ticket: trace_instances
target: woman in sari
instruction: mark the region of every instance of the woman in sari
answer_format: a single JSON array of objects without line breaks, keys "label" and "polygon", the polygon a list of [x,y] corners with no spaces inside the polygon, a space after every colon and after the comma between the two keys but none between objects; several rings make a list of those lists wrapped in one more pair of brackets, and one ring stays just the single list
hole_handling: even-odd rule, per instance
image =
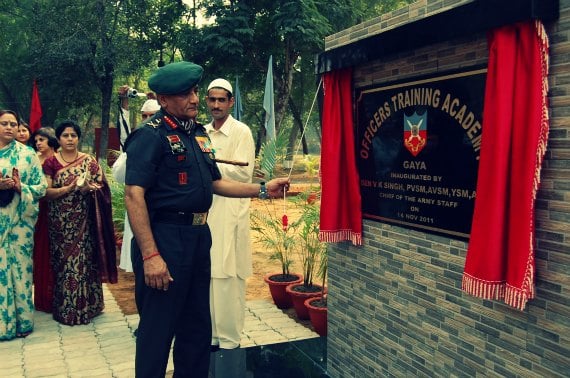
[{"label": "woman in sari", "polygon": [[75,121],[64,121],[56,127],[56,136],[60,145],[60,150],[44,162],[43,167],[48,180],[47,198],[49,202],[49,229],[51,258],[54,275],[54,297],[52,309],[53,317],[56,321],[67,325],[88,324],[93,318],[101,313],[104,307],[102,282],[117,282],[116,259],[113,228],[111,217],[111,204],[110,191],[101,168],[94,157],[78,151],[78,147],[81,130]]},{"label": "woman in sari", "polygon": [[[47,200],[44,198],[39,201],[39,214],[35,229],[34,238],[33,267],[34,299],[35,310],[51,313],[53,298],[53,270],[51,269],[49,245],[48,214],[48,209]],[[59,145],[53,128],[46,127],[42,127],[35,132],[33,136],[34,141],[33,146],[37,152],[37,156],[42,164],[48,158],[53,156]]]},{"label": "woman in sari", "polygon": [[33,331],[32,268],[33,234],[38,212],[38,200],[44,195],[47,185],[38,159],[33,150],[15,141],[15,137],[18,124],[18,118],[15,112],[8,110],[0,110],[0,340],[7,340],[17,337],[25,337]]}]

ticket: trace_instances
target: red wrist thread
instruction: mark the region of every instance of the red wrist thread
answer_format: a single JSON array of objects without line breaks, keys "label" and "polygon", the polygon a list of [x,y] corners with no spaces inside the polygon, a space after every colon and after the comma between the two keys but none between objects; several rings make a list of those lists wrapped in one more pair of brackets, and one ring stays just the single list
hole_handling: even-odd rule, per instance
[{"label": "red wrist thread", "polygon": [[159,256],[160,256],[160,253],[157,251],[149,255],[142,258],[143,262],[148,260],[154,257]]}]

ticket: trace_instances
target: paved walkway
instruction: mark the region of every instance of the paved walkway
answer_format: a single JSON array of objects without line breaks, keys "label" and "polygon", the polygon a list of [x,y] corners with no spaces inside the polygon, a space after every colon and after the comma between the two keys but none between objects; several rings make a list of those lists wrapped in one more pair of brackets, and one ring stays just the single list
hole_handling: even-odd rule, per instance
[{"label": "paved walkway", "polygon": [[[98,377],[105,378],[134,377],[135,338],[132,333],[138,326],[138,315],[124,316],[108,288],[104,284],[105,312],[94,319],[91,324],[71,327],[59,324],[52,319],[51,314],[36,312],[34,332],[24,339],[19,338],[8,341],[0,342],[0,376],[4,378],[61,377]],[[318,337],[310,328],[296,321],[267,300],[247,301],[245,325],[241,343],[241,348]],[[172,354],[167,371],[173,371]]]}]

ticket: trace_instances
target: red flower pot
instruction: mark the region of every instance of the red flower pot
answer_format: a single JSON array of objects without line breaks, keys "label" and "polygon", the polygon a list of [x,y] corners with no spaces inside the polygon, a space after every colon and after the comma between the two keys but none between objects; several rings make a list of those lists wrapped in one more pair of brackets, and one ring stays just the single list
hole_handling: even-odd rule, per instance
[{"label": "red flower pot", "polygon": [[293,306],[290,296],[286,292],[286,287],[291,284],[295,283],[299,283],[303,280],[302,276],[293,273],[288,275],[290,277],[283,277],[283,275],[279,273],[271,273],[264,276],[264,281],[268,284],[272,298],[274,302],[279,309],[287,309]]},{"label": "red flower pot", "polygon": [[301,320],[308,320],[310,319],[308,311],[304,304],[305,300],[309,298],[315,297],[321,295],[322,290],[321,286],[317,285],[313,285],[309,288],[305,287],[302,283],[295,283],[287,286],[286,291],[290,296],[298,318]]},{"label": "red flower pot", "polygon": [[[304,303],[308,310],[312,326],[315,330],[320,336],[327,336],[327,331],[328,309],[326,303],[322,304],[322,296],[306,299]],[[315,304],[319,304],[318,306]]]}]

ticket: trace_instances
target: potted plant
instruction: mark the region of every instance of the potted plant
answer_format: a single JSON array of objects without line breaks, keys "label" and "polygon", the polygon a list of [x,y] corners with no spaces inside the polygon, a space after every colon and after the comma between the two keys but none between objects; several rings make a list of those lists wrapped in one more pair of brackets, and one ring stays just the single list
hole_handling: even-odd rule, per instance
[{"label": "potted plant", "polygon": [[[277,217],[278,212],[274,206],[270,209],[268,204],[275,204],[271,201],[266,201],[266,212],[256,211],[251,211],[251,229],[257,232],[257,239],[271,252],[270,259],[279,261],[281,265],[281,273],[267,273],[263,280],[268,284],[272,298],[278,308],[285,309],[292,307],[292,302],[285,289],[288,284],[302,281],[302,275],[291,273],[289,269],[292,263],[292,252],[295,245],[295,231],[289,223],[285,214],[281,217]],[[259,167],[256,171],[256,176],[267,179],[272,179],[276,162],[284,153],[287,139],[281,130],[276,138],[266,141],[261,147],[257,163]]]},{"label": "potted plant", "polygon": [[290,226],[285,215],[280,218],[276,217],[277,211],[268,209],[265,213],[260,211],[251,211],[251,229],[257,232],[256,239],[263,244],[265,248],[271,252],[269,259],[279,261],[281,268],[281,273],[270,273],[264,276],[264,280],[268,285],[274,302],[278,308],[283,309],[291,308],[292,304],[290,297],[286,292],[286,286],[292,283],[297,283],[302,281],[302,275],[291,273],[290,268],[293,261],[292,258],[293,249],[296,242],[294,225]]},{"label": "potted plant", "polygon": [[307,201],[307,195],[302,195],[301,200],[302,213],[296,224],[299,229],[297,236],[299,248],[297,249],[303,269],[303,282],[290,284],[286,289],[291,297],[298,319],[309,319],[309,313],[304,303],[306,299],[320,295],[322,291],[327,290],[322,286],[318,285],[313,282],[318,264],[326,249],[326,245],[320,242],[319,237],[320,209],[317,203]]},{"label": "potted plant", "polygon": [[328,317],[327,296],[325,292],[325,286],[328,268],[328,259],[326,248],[322,250],[323,254],[321,256],[319,266],[318,275],[322,280],[322,290],[320,296],[306,299],[304,303],[308,310],[311,323],[316,332],[321,336],[326,336],[327,332]]}]

